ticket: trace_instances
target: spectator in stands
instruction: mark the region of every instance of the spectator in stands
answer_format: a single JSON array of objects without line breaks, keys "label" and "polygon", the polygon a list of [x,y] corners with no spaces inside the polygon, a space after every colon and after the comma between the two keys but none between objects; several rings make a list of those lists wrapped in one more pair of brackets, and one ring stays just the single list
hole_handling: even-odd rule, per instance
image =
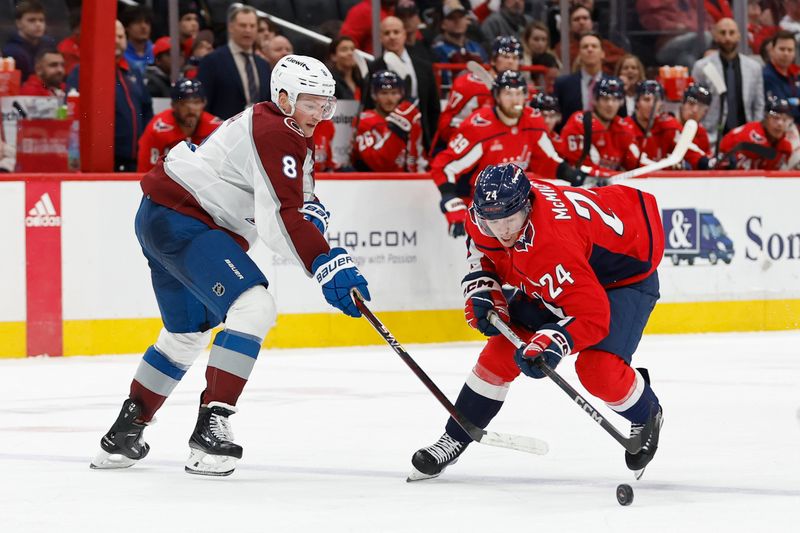
[{"label": "spectator in stands", "polygon": [[699,31],[706,44],[705,49],[710,44],[711,36],[707,30],[715,21],[708,8],[709,0],[702,0],[707,8],[705,20],[705,27],[700,28],[697,16],[697,2],[701,0],[683,0],[679,2],[663,0],[637,0],[636,9],[640,23],[645,30],[653,33],[657,61],[661,64],[691,66],[697,58],[697,43]]},{"label": "spectator in stands", "polygon": [[800,0],[783,0],[783,7],[785,11],[785,15],[780,20],[779,25],[781,29],[794,33],[797,39],[800,39]]},{"label": "spectator in stands", "polygon": [[[561,76],[556,79],[554,89],[554,94],[558,99],[565,124],[575,112],[582,110],[590,110],[593,106],[593,90],[597,82],[608,76],[604,73],[602,68],[604,56],[601,39],[597,33],[588,33],[579,38],[579,49],[578,56],[581,66],[579,71],[571,74]],[[621,112],[620,116],[627,116],[627,113]],[[624,106],[619,109],[624,110]]]},{"label": "spectator in stands", "polygon": [[[574,62],[578,56],[579,48],[579,39],[581,35],[592,32],[594,23],[591,18],[591,11],[586,7],[581,4],[574,4],[570,9],[569,13],[570,31],[570,63]],[[612,74],[617,63],[625,53],[623,49],[606,39],[601,38],[601,46],[604,52],[603,69],[606,74]],[[556,50],[560,50],[560,42],[555,45]]]},{"label": "spectator in stands", "polygon": [[153,48],[154,64],[147,66],[144,76],[144,81],[149,93],[153,98],[160,97],[169,97],[171,84],[171,59],[170,50],[171,46],[169,37],[161,37],[154,43]]},{"label": "spectator in stands", "polygon": [[259,17],[258,22],[258,35],[255,48],[255,53],[266,60],[266,51],[270,40],[279,34],[278,27],[269,19],[265,17]]},{"label": "spectator in stands", "polygon": [[550,33],[546,25],[539,21],[534,21],[529,24],[525,28],[521,42],[523,47],[523,54],[522,63],[528,65],[534,64],[532,59],[537,58],[538,64],[544,64],[543,55],[550,55],[559,69],[560,63],[556,54],[550,48]]},{"label": "spectator in stands", "polygon": [[71,8],[69,18],[69,23],[72,33],[67,37],[58,43],[57,49],[63,55],[65,64],[65,71],[67,75],[71,72],[74,67],[80,62],[80,40],[81,12],[81,8]]},{"label": "spectator in stands", "polygon": [[128,46],[125,52],[125,57],[131,69],[137,70],[144,75],[147,66],[154,64],[153,47],[151,36],[153,17],[152,11],[144,6],[132,6],[123,11],[120,18],[125,28],[128,42]]},{"label": "spectator in stands", "polygon": [[560,71],[559,62],[550,54],[546,53],[535,56],[531,59],[531,65],[544,67],[547,70],[542,74],[538,74],[531,76],[532,81],[538,89],[550,95],[554,94],[555,86],[555,82],[559,75]]},{"label": "spectator in stands", "polygon": [[15,12],[15,18],[17,33],[10,37],[2,49],[2,56],[15,58],[16,69],[21,71],[21,81],[24,82],[35,70],[35,59],[42,50],[55,48],[55,41],[46,34],[45,10],[38,0],[23,0],[16,5]]},{"label": "spectator in stands", "polygon": [[770,55],[770,62],[763,68],[764,89],[766,97],[773,96],[786,99],[791,107],[792,114],[795,124],[800,125],[800,76],[799,78],[800,68],[795,62],[797,44],[793,34],[785,30],[781,30],[773,37]]},{"label": "spectator in stands", "polygon": [[735,21],[731,19],[723,19],[715,24],[713,31],[714,40],[718,48],[717,51],[697,61],[692,68],[692,76],[695,81],[709,87],[715,97],[703,123],[704,127],[708,130],[711,143],[716,143],[718,136],[718,126],[722,109],[718,92],[703,70],[708,64],[715,70],[720,78],[725,81],[727,89],[723,104],[725,112],[722,132],[723,134],[747,122],[758,121],[764,117],[764,93],[762,68],[756,60],[738,53],[737,49],[741,36]]},{"label": "spectator in stands", "polygon": [[[467,39],[466,32],[470,22],[467,16],[467,11],[459,0],[445,0],[442,6],[442,15],[440,27],[442,33],[434,39],[432,47],[435,62],[442,63],[466,63],[472,60],[482,64],[488,60],[487,55],[480,43]],[[452,71],[442,71],[442,84],[450,86],[453,75]]]},{"label": "spectator in stands", "polygon": [[[344,20],[340,31],[340,35],[351,37],[356,44],[357,48],[369,53],[373,53],[372,42],[372,0],[363,0],[358,4],[354,5],[348,12]],[[394,10],[397,0],[381,0],[381,7],[379,17],[382,22],[386,17],[394,14]]]},{"label": "spectator in stands", "polygon": [[761,7],[760,0],[748,0],[748,23],[747,27],[748,43],[752,52],[761,54],[763,45],[780,29],[778,26],[770,24],[764,24],[763,19],[763,12]]},{"label": "spectator in stands", "polygon": [[197,36],[200,30],[200,22],[197,4],[193,1],[181,1],[179,4],[179,32],[181,47],[181,53],[185,62],[191,57],[194,43]]},{"label": "spectator in stands", "polygon": [[206,109],[213,115],[226,119],[240,112],[249,106],[269,98],[270,82],[270,66],[266,61],[252,53],[257,34],[257,15],[255,9],[249,6],[239,5],[228,10],[228,43],[216,49],[201,60],[198,68],[197,79],[203,83],[207,101]]},{"label": "spectator in stands", "polygon": [[265,58],[272,69],[281,58],[293,53],[293,47],[291,42],[285,36],[277,35],[267,42],[267,46],[265,52]]},{"label": "spectator in stands", "polygon": [[344,36],[339,36],[330,43],[329,50],[329,58],[328,67],[332,74],[336,82],[335,97],[339,100],[361,100],[361,88],[363,84],[363,79],[356,63],[355,54],[355,43],[350,37]]},{"label": "spectator in stands", "polygon": [[646,79],[644,66],[641,61],[636,55],[630,54],[625,54],[620,58],[615,67],[614,72],[614,76],[619,77],[623,82],[625,90],[625,103],[626,115],[631,116],[634,112],[636,97],[636,88],[638,84]]},{"label": "spectator in stands", "polygon": [[183,68],[183,76],[192,79],[196,77],[198,65],[201,59],[214,51],[213,45],[214,39],[213,33],[209,30],[201,30],[195,38],[190,56]]},{"label": "spectator in stands", "polygon": [[20,95],[37,96],[54,96],[59,98],[60,103],[63,103],[65,98],[65,62],[62,54],[54,49],[40,51],[35,60],[35,73],[29,76],[25,83],[20,88]]},{"label": "spectator in stands", "polygon": [[155,165],[159,157],[166,155],[170,148],[183,141],[199,144],[217,128],[222,121],[204,110],[206,102],[203,92],[202,85],[199,81],[181,78],[170,88],[171,107],[153,117],[138,142],[138,155],[137,172],[147,172]]},{"label": "spectator in stands", "polygon": [[524,13],[525,5],[525,0],[500,0],[500,9],[496,12],[488,16],[482,23],[481,28],[487,42],[493,42],[496,37],[501,36],[513,36],[518,39],[522,39],[522,34],[525,28],[533,19]]},{"label": "spectator in stands", "polygon": [[[128,172],[135,172],[137,164],[138,140],[143,131],[145,126],[153,118],[152,101],[143,81],[142,73],[129,67],[124,57],[124,53],[127,48],[127,42],[125,29],[121,22],[117,19],[115,33],[115,55],[116,59],[115,80],[114,165],[115,171]],[[69,75],[67,81],[67,90],[74,88],[79,90],[79,65]]]},{"label": "spectator in stands", "polygon": [[432,63],[436,61],[434,54],[429,44],[423,39],[423,34],[420,30],[422,23],[418,6],[414,0],[399,0],[395,9],[395,14],[403,23],[406,33],[406,47],[410,55],[413,55]]},{"label": "spectator in stands", "polygon": [[[419,107],[422,116],[423,142],[425,153],[429,152],[441,110],[438,92],[431,64],[421,59],[411,56],[405,48],[406,33],[402,23],[397,17],[388,16],[380,24],[381,42],[384,52],[383,57],[377,59],[370,66],[370,75],[380,70],[387,70],[386,53],[394,53],[399,57],[405,72],[397,72],[401,77],[405,79],[406,85],[405,97]],[[365,109],[373,108],[374,104],[368,91],[363,91],[362,99]]]}]

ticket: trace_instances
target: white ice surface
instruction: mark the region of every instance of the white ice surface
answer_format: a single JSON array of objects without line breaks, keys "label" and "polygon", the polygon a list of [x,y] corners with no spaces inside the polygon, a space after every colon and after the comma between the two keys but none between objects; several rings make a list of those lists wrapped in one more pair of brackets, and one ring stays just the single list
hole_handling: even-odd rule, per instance
[{"label": "white ice surface", "polygon": [[[507,403],[489,429],[540,437],[550,442],[550,455],[537,456],[475,444],[440,479],[406,484],[412,452],[440,436],[447,413],[388,346],[351,349],[263,351],[232,421],[236,437],[245,449],[244,458],[231,478],[194,477],[182,472],[200,393],[204,385],[205,358],[196,363],[145,434],[153,449],[147,459],[125,471],[94,471],[87,468],[102,436],[116,416],[140,357],[118,356],[0,361],[0,529],[3,533],[246,532],[562,532],[785,532],[800,530],[800,332],[645,337],[634,363],[648,367],[666,415],[659,452],[642,481],[635,482],[624,464],[623,450],[551,382],[520,378],[512,387]],[[479,343],[405,347],[451,399],[455,398],[480,349]],[[623,482],[633,485],[636,497],[631,507],[617,505],[614,487]],[[579,387],[571,359],[557,368],[574,386]],[[628,424],[612,413],[611,420],[625,432]]]}]

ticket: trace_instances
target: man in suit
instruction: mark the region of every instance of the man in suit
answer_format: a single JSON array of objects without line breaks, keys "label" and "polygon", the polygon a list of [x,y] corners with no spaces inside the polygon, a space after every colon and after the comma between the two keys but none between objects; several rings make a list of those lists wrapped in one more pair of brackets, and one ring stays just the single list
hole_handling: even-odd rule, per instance
[{"label": "man in suit", "polygon": [[[578,61],[580,65],[580,70],[571,74],[564,75],[557,78],[554,85],[554,95],[558,99],[562,113],[562,122],[556,130],[560,132],[562,127],[576,111],[592,110],[592,97],[594,85],[602,79],[608,77],[603,71],[603,62],[605,55],[600,36],[592,32],[582,34],[578,42]],[[621,106],[619,116],[626,116],[625,106]]]},{"label": "man in suit", "polygon": [[[384,56],[377,59],[370,65],[369,71],[370,75],[365,79],[370,80],[373,73],[382,70],[393,70],[391,64],[387,65],[385,58],[387,53],[393,53],[402,60],[405,72],[397,72],[402,78],[407,72],[406,85],[406,98],[417,105],[420,111],[421,115],[425,153],[429,153],[432,140],[436,130],[441,110],[441,104],[431,64],[417,57],[411,56],[406,49],[406,33],[403,23],[398,17],[388,16],[380,23],[381,41],[384,52]],[[366,110],[375,107],[368,88],[362,90],[362,101]]]},{"label": "man in suit", "polygon": [[223,119],[230,118],[253,104],[269,99],[270,81],[270,67],[266,61],[253,53],[257,34],[258,20],[256,10],[249,6],[239,4],[229,10],[228,19],[228,42],[203,58],[199,64],[197,78],[204,86],[207,98],[206,111]]},{"label": "man in suit", "polygon": [[[719,136],[719,125],[723,134],[747,122],[760,121],[764,115],[764,92],[762,68],[758,62],[746,56],[739,54],[737,49],[741,36],[735,21],[729,18],[723,18],[716,23],[711,34],[718,47],[718,52],[713,53],[697,61],[692,68],[692,76],[696,83],[701,83],[710,88],[713,96],[711,104],[702,124],[708,132],[710,143],[715,144]],[[719,90],[714,83],[710,81],[704,70],[710,64],[728,89],[721,99]]]}]

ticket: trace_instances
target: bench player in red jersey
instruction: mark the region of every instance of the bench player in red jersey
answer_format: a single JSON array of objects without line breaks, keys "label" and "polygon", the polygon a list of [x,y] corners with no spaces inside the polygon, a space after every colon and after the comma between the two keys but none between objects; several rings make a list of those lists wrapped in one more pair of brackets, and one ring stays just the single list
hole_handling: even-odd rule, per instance
[{"label": "bench player in red jersey", "polygon": [[[793,120],[790,103],[785,99],[772,96],[767,99],[765,105],[765,117],[760,121],[755,121],[747,123],[732,130],[724,136],[720,144],[720,155],[718,159],[729,168],[749,170],[757,169],[764,170],[779,170],[784,168],[792,154],[792,147],[790,142],[786,137],[786,133]],[[736,148],[743,143],[751,143],[774,149],[775,157],[768,159],[750,150]]]},{"label": "bench player in red jersey", "polygon": [[[521,373],[536,379],[546,376],[532,361],[540,357],[552,369],[565,357],[576,354],[575,370],[583,386],[631,424],[631,435],[642,435],[644,445],[640,453],[625,453],[627,468],[640,472],[656,453],[663,411],[650,384],[648,371],[631,367],[632,358],[660,292],[656,269],[663,255],[664,237],[658,206],[653,195],[618,184],[590,191],[528,179],[521,168],[510,164],[485,167],[478,177],[467,226],[467,273],[462,282],[467,323],[489,337],[456,402],[456,408],[477,427],[485,428],[501,408],[511,383]],[[413,456],[409,482],[436,477],[462,454],[472,440],[451,417],[446,423],[445,432],[435,444],[418,450]],[[489,321],[489,312],[494,312],[528,344],[518,350]],[[641,434],[645,426],[654,428],[647,434]]]},{"label": "bench player in red jersey", "polygon": [[169,150],[181,141],[187,141],[198,145],[223,122],[217,117],[204,111],[206,101],[201,82],[191,79],[183,78],[176,81],[171,90],[172,107],[160,113],[151,120],[139,140],[137,172],[146,172],[153,168],[160,157],[166,155]]}]

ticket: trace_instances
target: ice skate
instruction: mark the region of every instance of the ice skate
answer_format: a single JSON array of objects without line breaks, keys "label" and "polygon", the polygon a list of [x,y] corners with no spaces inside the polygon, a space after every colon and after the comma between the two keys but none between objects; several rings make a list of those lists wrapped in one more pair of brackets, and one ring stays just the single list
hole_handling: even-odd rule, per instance
[{"label": "ice skate", "polygon": [[135,421],[141,415],[141,407],[131,399],[126,399],[117,419],[109,430],[101,439],[101,450],[90,463],[90,467],[94,469],[114,469],[130,467],[148,454],[150,448],[143,438],[143,431],[147,424]]},{"label": "ice skate", "polygon": [[[645,468],[653,458],[657,450],[661,427],[663,424],[663,409],[659,406],[658,411],[651,417],[652,423],[652,430],[649,435],[645,435],[641,450],[636,455],[626,451],[625,456],[626,464],[629,469],[634,471],[634,475],[637,480],[641,478],[644,472]],[[641,434],[644,429],[648,424],[632,424],[630,435],[632,438]]]},{"label": "ice skate", "polygon": [[185,472],[193,474],[215,476],[228,476],[234,471],[237,460],[242,458],[243,448],[233,442],[234,438],[228,417],[238,411],[235,407],[219,402],[212,402],[205,406],[200,407],[197,423],[189,441],[190,455],[185,465]]},{"label": "ice skate", "polygon": [[408,482],[430,479],[437,477],[443,472],[446,467],[457,462],[458,458],[462,454],[469,444],[455,440],[446,433],[444,433],[437,442],[430,446],[419,450],[412,456],[412,470],[407,479]]}]

